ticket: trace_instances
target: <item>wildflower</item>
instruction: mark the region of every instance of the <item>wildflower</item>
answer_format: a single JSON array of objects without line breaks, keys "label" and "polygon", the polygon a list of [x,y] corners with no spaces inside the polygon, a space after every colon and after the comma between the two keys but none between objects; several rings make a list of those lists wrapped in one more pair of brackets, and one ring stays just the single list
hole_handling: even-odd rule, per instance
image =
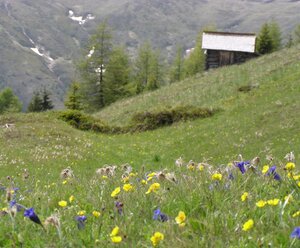
[{"label": "wildflower", "polygon": [[239,162],[235,165],[238,167],[242,174],[245,174],[246,172],[245,164],[246,165],[250,164],[250,162],[248,161],[241,161],[243,162]]},{"label": "wildflower", "polygon": [[102,179],[108,179],[108,176],[104,175],[103,174]]},{"label": "wildflower", "polygon": [[201,172],[202,171],[205,169],[204,165],[200,163],[198,166],[198,168]]},{"label": "wildflower", "polygon": [[122,182],[124,183],[128,183],[130,178],[128,177],[130,176],[126,176],[122,178]]},{"label": "wildflower", "polygon": [[58,204],[60,207],[66,207],[67,205],[67,201],[61,200],[63,201],[59,201]]},{"label": "wildflower", "polygon": [[264,165],[262,171],[263,174],[266,174],[269,170],[269,166],[268,165]]},{"label": "wildflower", "polygon": [[52,225],[56,227],[57,228],[61,227],[60,226],[60,221],[57,215],[53,215],[49,216],[47,219],[46,217],[45,223],[44,221],[45,226]]},{"label": "wildflower", "polygon": [[27,217],[34,222],[38,224],[42,225],[42,224],[39,218],[34,211],[34,209],[32,208],[28,208],[30,209],[26,209],[24,212],[24,217]]},{"label": "wildflower", "polygon": [[253,228],[254,224],[254,223],[253,219],[249,219],[248,221],[244,223],[242,230],[245,231],[247,231]]},{"label": "wildflower", "polygon": [[222,179],[222,174],[218,173],[214,173],[211,178],[213,179],[211,180],[221,181]]},{"label": "wildflower", "polygon": [[133,191],[133,186],[130,184],[124,184],[123,186],[123,190],[127,192],[132,191]]},{"label": "wildflower", "polygon": [[163,240],[164,240],[164,236],[163,234],[159,232],[155,232],[153,236],[151,238],[152,245],[155,247],[156,246]]},{"label": "wildflower", "polygon": [[86,212],[85,210],[82,210],[78,212],[77,215],[82,216],[83,216],[87,213]]},{"label": "wildflower", "polygon": [[150,186],[147,192],[145,193],[148,194],[152,192],[156,193],[160,188],[160,184],[158,183],[154,183],[151,185]]},{"label": "wildflower", "polygon": [[64,185],[65,185],[69,182],[66,180],[65,180],[61,183]]},{"label": "wildflower", "polygon": [[259,200],[256,204],[256,206],[260,208],[264,207],[267,203],[267,202],[263,200]]},{"label": "wildflower", "polygon": [[72,194],[69,198],[69,202],[72,203],[75,199],[75,198]]},{"label": "wildflower", "polygon": [[121,202],[117,201],[115,203],[115,207],[116,207],[119,214],[122,215],[123,211],[123,206],[125,205]]},{"label": "wildflower", "polygon": [[289,162],[285,165],[284,169],[289,171],[293,171],[291,170],[295,169],[295,163],[291,162]]},{"label": "wildflower", "polygon": [[101,214],[100,212],[94,210],[92,213],[94,217],[99,218]]},{"label": "wildflower", "polygon": [[115,243],[120,243],[122,241],[122,237],[117,235],[119,234],[119,228],[117,225],[112,231],[110,235],[111,239],[112,242]]},{"label": "wildflower", "polygon": [[138,173],[134,173],[132,172],[128,175],[131,177],[135,177],[139,174]]},{"label": "wildflower", "polygon": [[80,230],[84,228],[85,227],[85,223],[87,219],[87,217],[83,215],[82,216],[78,216],[76,217],[78,229]]},{"label": "wildflower", "polygon": [[249,193],[248,192],[244,192],[241,197],[241,201],[243,201],[243,202],[247,200],[248,198]]},{"label": "wildflower", "polygon": [[142,184],[146,185],[147,183],[147,181],[143,179],[141,181]]},{"label": "wildflower", "polygon": [[[299,180],[300,179],[300,175],[293,175],[293,179],[295,180]],[[289,172],[289,174],[290,174],[290,173]]]},{"label": "wildflower", "polygon": [[153,220],[158,220],[162,222],[164,222],[168,221],[168,216],[166,214],[162,213],[160,209],[159,208],[155,210],[154,209],[153,216]]},{"label": "wildflower", "polygon": [[271,199],[273,200],[269,200],[267,201],[268,205],[277,206],[280,200],[278,199]]},{"label": "wildflower", "polygon": [[276,171],[276,167],[275,165],[270,168],[269,169],[266,175],[268,176],[272,175],[275,180],[280,181],[281,181],[281,177],[279,175]]},{"label": "wildflower", "polygon": [[293,231],[290,236],[292,238],[296,238],[300,239],[300,227],[296,227]]},{"label": "wildflower", "polygon": [[176,223],[181,227],[185,226],[186,222],[185,224],[186,217],[185,213],[183,211],[179,211],[179,212],[176,218],[175,219]]},{"label": "wildflower", "polygon": [[297,184],[300,188],[300,182],[299,182]]},{"label": "wildflower", "polygon": [[294,218],[300,216],[300,211],[298,211],[296,212],[291,216]]},{"label": "wildflower", "polygon": [[122,188],[118,187],[111,193],[111,197],[115,197],[120,193],[121,189]]}]

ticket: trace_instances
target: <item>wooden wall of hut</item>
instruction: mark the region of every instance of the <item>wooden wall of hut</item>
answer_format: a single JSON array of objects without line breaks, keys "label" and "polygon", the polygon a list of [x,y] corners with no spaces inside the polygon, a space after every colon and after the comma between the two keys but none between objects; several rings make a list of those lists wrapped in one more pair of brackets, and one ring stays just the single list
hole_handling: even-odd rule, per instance
[{"label": "wooden wall of hut", "polygon": [[257,55],[253,53],[242,52],[228,51],[211,50],[207,50],[206,57],[206,70],[216,68],[227,65],[238,64],[243,63],[248,60],[252,58],[257,57]]}]

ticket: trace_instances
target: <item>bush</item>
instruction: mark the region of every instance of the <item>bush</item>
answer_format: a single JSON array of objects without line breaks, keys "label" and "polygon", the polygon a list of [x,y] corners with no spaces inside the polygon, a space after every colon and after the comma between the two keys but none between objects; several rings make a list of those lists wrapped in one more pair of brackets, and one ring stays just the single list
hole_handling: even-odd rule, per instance
[{"label": "bush", "polygon": [[103,122],[81,112],[82,111],[74,110],[68,110],[60,112],[58,118],[66,122],[76,128],[82,130],[91,130],[97,132],[101,132],[106,133],[110,132],[110,128]]},{"label": "bush", "polygon": [[204,118],[212,116],[216,111],[206,108],[200,108],[193,106],[179,106],[172,109],[167,109],[157,112],[144,112],[135,114],[132,118],[132,123],[130,127],[130,131],[140,131],[153,130],[165,126],[171,125],[176,122],[196,119],[199,118]]}]

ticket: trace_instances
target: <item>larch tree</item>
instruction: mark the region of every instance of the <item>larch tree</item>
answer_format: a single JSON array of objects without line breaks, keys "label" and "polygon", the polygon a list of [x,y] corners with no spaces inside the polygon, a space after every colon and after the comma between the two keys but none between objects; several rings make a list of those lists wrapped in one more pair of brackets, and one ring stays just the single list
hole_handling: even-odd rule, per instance
[{"label": "larch tree", "polygon": [[92,35],[88,43],[88,49],[85,56],[79,64],[78,68],[82,83],[82,88],[83,100],[90,111],[91,110],[96,110],[105,107],[105,101],[104,90],[106,82],[106,68],[109,62],[110,57],[112,50],[112,35],[110,29],[105,22],[99,26],[94,35]]}]

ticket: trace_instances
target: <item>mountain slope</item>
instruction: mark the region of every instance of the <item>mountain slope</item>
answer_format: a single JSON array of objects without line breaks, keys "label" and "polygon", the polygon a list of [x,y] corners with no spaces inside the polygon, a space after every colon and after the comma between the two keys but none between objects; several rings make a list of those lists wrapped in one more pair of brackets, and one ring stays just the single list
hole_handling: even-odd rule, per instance
[{"label": "mountain slope", "polygon": [[173,53],[177,44],[182,44],[186,48],[193,47],[195,37],[201,28],[209,24],[216,24],[219,29],[225,31],[233,31],[250,32],[257,31],[263,22],[273,19],[279,22],[285,34],[291,31],[299,21],[300,2],[287,0],[261,1],[240,1],[230,0],[198,1],[194,0],[182,1],[168,0],[164,1],[154,0],[127,0],[119,1],[89,0],[85,1],[71,0],[55,0],[48,2],[41,0],[26,0],[20,1],[0,0],[0,55],[1,59],[0,70],[0,88],[11,86],[26,106],[32,96],[32,92],[45,86],[52,92],[56,107],[62,107],[66,89],[74,75],[74,62],[81,54],[81,50],[89,36],[100,22],[106,19],[113,28],[116,42],[125,44],[133,55],[136,51],[137,46],[142,42],[149,40],[164,53],[170,57]]}]

